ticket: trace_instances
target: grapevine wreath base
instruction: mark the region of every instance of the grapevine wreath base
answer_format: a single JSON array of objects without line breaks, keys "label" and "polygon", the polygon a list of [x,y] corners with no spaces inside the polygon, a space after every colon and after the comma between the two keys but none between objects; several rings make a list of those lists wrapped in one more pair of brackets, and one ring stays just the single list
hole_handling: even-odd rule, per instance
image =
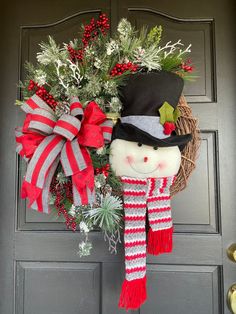
[{"label": "grapevine wreath base", "polygon": [[177,121],[176,126],[176,133],[180,135],[185,134],[192,133],[192,139],[185,147],[181,154],[182,159],[180,168],[175,181],[171,188],[171,194],[172,196],[183,190],[187,187],[187,183],[190,176],[192,172],[196,166],[196,161],[198,157],[198,153],[201,141],[200,136],[200,131],[198,127],[198,120],[193,116],[192,111],[190,107],[186,101],[185,97],[182,95],[179,101],[178,105],[181,115]]}]

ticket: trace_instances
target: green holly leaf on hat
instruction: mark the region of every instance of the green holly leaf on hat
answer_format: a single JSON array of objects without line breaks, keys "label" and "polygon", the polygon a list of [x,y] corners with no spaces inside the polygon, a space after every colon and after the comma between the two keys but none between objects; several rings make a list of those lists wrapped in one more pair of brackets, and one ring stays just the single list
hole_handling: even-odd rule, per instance
[{"label": "green holly leaf on hat", "polygon": [[174,109],[169,103],[165,101],[159,110],[160,114],[160,122],[163,126],[165,123],[166,122],[170,122],[175,123],[180,115],[180,112],[178,108]]},{"label": "green holly leaf on hat", "polygon": [[173,113],[174,120],[175,124],[177,120],[181,115],[180,111],[177,106]]}]

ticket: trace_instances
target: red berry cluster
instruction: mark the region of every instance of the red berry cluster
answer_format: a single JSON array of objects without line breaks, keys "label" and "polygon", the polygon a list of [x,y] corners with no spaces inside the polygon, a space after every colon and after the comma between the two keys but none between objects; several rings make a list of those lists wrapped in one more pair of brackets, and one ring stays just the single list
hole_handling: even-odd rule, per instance
[{"label": "red berry cluster", "polygon": [[181,66],[182,69],[186,72],[192,72],[194,68],[191,64],[192,64],[192,62],[190,59],[188,60],[187,61],[182,63]]},{"label": "red berry cluster", "polygon": [[94,40],[98,35],[99,34],[99,30],[103,35],[106,35],[106,30],[108,30],[110,26],[108,22],[109,22],[109,20],[107,16],[104,13],[100,15],[98,20],[96,22],[93,17],[90,22],[90,24],[86,25],[85,24],[84,31],[82,41],[85,47],[87,46],[90,40]]},{"label": "red berry cluster", "polygon": [[77,224],[76,223],[75,217],[72,217],[65,208],[63,201],[65,197],[72,202],[73,202],[72,188],[72,183],[73,182],[69,181],[63,184],[60,184],[59,185],[54,175],[50,188],[50,192],[56,197],[54,205],[58,211],[58,216],[59,216],[63,215],[67,228],[76,231]]},{"label": "red berry cluster", "polygon": [[34,90],[34,89],[39,87],[39,85],[32,80],[29,81],[28,89],[29,91]]},{"label": "red berry cluster", "polygon": [[76,60],[82,61],[83,57],[83,51],[82,49],[76,50],[69,45],[67,45],[67,49],[70,55],[70,58],[72,62],[76,62]]},{"label": "red berry cluster", "polygon": [[124,64],[117,63],[110,72],[111,77],[112,76],[115,76],[120,75],[127,71],[136,72],[138,70],[138,66],[132,63],[133,62],[129,62],[127,63],[122,63]]},{"label": "red berry cluster", "polygon": [[69,201],[73,202],[73,196],[72,187],[72,183],[73,182],[69,181],[63,184],[65,192],[66,197]]},{"label": "red berry cluster", "polygon": [[71,231],[76,231],[77,224],[76,223],[75,218],[69,215],[63,204],[62,205],[61,203],[60,208],[58,211],[58,216],[59,216],[63,215],[64,217],[67,228],[73,230]]},{"label": "red berry cluster", "polygon": [[46,89],[42,86],[40,86],[32,80],[31,79],[28,86],[28,90],[31,91],[33,91],[42,99],[54,110],[57,105],[57,103],[51,94],[48,93]]},{"label": "red berry cluster", "polygon": [[93,18],[91,19],[90,23],[84,26],[84,31],[82,40],[83,44],[83,49],[76,50],[69,45],[67,47],[68,50],[70,55],[71,61],[75,62],[77,60],[81,61],[83,58],[83,51],[87,46],[91,40],[95,40],[99,34],[99,32],[103,34],[104,35],[106,35],[106,31],[108,30],[110,26],[108,17],[103,13],[104,14],[100,14],[98,21]]}]

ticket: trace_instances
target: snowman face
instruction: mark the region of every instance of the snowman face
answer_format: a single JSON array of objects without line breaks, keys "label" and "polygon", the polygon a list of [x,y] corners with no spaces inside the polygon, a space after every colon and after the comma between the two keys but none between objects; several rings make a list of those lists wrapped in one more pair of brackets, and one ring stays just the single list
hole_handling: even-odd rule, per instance
[{"label": "snowman face", "polygon": [[164,177],[171,176],[177,174],[180,166],[181,160],[181,154],[178,146],[168,147],[153,147],[145,145],[138,143],[127,141],[119,139],[115,139],[111,145],[110,160],[111,166],[117,176],[126,176],[139,178],[158,177]]}]

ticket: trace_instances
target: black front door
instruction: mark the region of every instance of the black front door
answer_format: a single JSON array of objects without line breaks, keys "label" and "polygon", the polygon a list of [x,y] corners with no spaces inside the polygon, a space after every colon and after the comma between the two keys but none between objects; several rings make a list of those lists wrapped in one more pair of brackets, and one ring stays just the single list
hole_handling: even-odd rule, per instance
[{"label": "black front door", "polygon": [[66,230],[63,223],[56,221],[51,217],[27,209],[25,204],[19,197],[19,188],[24,172],[24,165],[15,155],[14,127],[22,123],[23,116],[13,104],[17,95],[17,79],[24,79],[23,63],[27,60],[34,61],[39,43],[50,34],[59,42],[67,41],[77,34],[80,23],[103,11],[110,16],[113,31],[120,17],[126,17],[138,27],[144,24],[152,26],[162,24],[165,31],[164,37],[175,40],[181,38],[185,44],[192,42],[192,58],[196,66],[199,77],[194,84],[188,83],[184,91],[187,98],[200,122],[202,144],[196,170],[192,176],[187,189],[175,197],[172,202],[175,222],[174,253],[148,258],[148,302],[136,313],[149,314],[211,314],[230,313],[226,303],[228,290],[236,280],[236,265],[227,258],[226,251],[227,247],[236,240],[236,219],[234,186],[236,181],[235,160],[235,118],[236,114],[235,97],[235,29],[234,4],[232,0],[218,1],[155,1],[151,0],[80,1],[12,1],[4,5],[1,14],[1,92],[0,96],[1,116],[1,144],[0,241],[1,254],[0,263],[0,314],[7,314],[107,314],[124,313],[117,306],[121,285],[124,274],[123,251],[120,245],[118,256],[109,254],[101,232],[92,232],[91,237],[94,247],[93,255],[81,259],[77,253],[80,234]]}]

